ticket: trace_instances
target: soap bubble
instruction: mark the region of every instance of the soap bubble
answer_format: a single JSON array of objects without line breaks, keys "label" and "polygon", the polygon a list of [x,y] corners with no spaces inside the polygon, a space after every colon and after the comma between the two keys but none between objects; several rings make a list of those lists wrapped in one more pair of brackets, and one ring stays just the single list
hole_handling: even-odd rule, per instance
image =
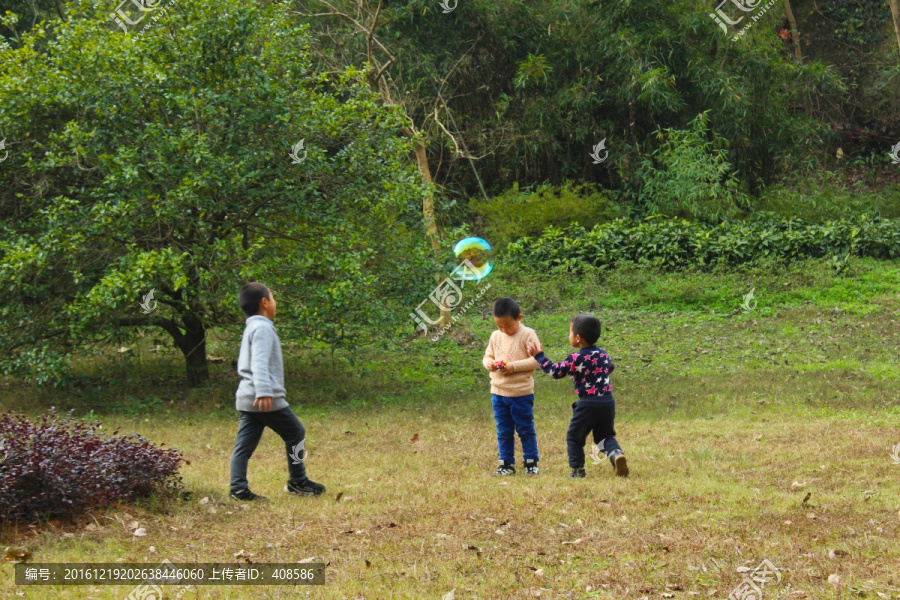
[{"label": "soap bubble", "polygon": [[490,244],[484,239],[477,237],[468,237],[456,243],[454,250],[454,254],[460,261],[467,260],[471,262],[477,270],[477,272],[467,265],[463,265],[459,270],[459,274],[463,279],[470,280],[480,280],[490,273],[493,267],[493,250]]}]

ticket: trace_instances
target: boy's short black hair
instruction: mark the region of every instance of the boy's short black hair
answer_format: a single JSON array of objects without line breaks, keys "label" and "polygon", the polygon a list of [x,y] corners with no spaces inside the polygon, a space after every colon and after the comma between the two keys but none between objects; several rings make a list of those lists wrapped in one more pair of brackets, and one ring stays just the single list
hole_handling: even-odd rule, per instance
[{"label": "boy's short black hair", "polygon": [[516,320],[521,313],[519,306],[515,300],[509,297],[504,297],[495,301],[493,305],[493,316],[498,317],[509,316]]},{"label": "boy's short black hair", "polygon": [[601,335],[601,322],[595,317],[588,315],[577,315],[571,318],[572,328],[573,334],[581,336],[590,346],[594,345]]},{"label": "boy's short black hair", "polygon": [[267,286],[258,282],[252,282],[243,286],[239,293],[239,303],[242,309],[247,316],[252,316],[259,313],[260,303],[263,298],[269,298],[271,292]]}]

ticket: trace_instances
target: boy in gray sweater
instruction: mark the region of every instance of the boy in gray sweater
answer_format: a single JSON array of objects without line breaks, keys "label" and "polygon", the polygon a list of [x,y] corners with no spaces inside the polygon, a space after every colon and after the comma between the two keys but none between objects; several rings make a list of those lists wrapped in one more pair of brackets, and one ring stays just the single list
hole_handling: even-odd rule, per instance
[{"label": "boy in gray sweater", "polygon": [[285,491],[298,495],[317,496],[325,492],[325,486],[307,479],[304,461],[305,428],[285,400],[283,365],[280,341],[273,325],[276,309],[276,303],[272,293],[264,284],[254,282],[246,285],[240,290],[239,304],[247,316],[237,366],[241,379],[236,394],[236,409],[240,411],[239,428],[231,460],[231,497],[237,500],[261,500],[266,498],[250,491],[246,475],[248,460],[255,450],[265,427],[269,427],[285,441],[289,478]]}]

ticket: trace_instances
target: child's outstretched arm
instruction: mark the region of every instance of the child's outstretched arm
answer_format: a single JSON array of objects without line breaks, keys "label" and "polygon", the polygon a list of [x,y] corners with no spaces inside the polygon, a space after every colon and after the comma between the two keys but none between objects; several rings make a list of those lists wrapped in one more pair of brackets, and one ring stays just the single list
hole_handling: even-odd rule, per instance
[{"label": "child's outstretched arm", "polygon": [[551,374],[554,379],[559,379],[568,376],[574,372],[575,362],[572,357],[577,355],[569,355],[561,362],[555,363],[543,354],[542,345],[538,342],[529,342],[528,347],[528,351],[538,363],[542,371],[546,373]]},{"label": "child's outstretched arm", "polygon": [[[508,362],[505,366],[504,374],[510,374],[516,372],[533,371],[541,367],[533,356],[529,354],[528,358]],[[525,342],[526,354],[528,345],[533,343],[540,344],[540,343],[535,333],[530,332]]]}]

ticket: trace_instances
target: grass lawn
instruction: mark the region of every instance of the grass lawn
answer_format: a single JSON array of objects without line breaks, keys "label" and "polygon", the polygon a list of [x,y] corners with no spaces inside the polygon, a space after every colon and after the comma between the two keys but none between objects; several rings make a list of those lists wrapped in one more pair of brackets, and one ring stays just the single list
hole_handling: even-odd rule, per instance
[{"label": "grass lawn", "polygon": [[[764,587],[766,598],[900,598],[900,467],[890,456],[900,441],[898,265],[859,261],[847,275],[835,276],[814,265],[778,271],[714,275],[651,276],[624,271],[590,283],[535,282],[525,290],[513,274],[497,280],[490,293],[440,340],[395,341],[395,350],[367,352],[353,368],[313,348],[293,347],[285,331],[289,401],[306,426],[309,474],[329,488],[323,498],[291,498],[282,491],[287,474],[283,446],[268,430],[248,469],[252,490],[271,498],[266,503],[236,503],[227,498],[229,461],[238,419],[233,407],[235,377],[228,363],[215,364],[211,388],[185,392],[174,371],[166,376],[164,352],[130,370],[115,385],[62,393],[5,382],[0,396],[5,406],[34,415],[51,405],[104,421],[104,429],[136,430],[154,441],[181,448],[191,462],[182,471],[191,500],[159,499],[97,511],[75,522],[4,528],[0,545],[32,552],[32,562],[208,562],[232,560],[236,553],[253,562],[327,562],[324,587],[169,586],[165,597],[198,598],[320,598],[325,599],[462,598],[726,598],[764,558],[779,568],[781,579]],[[573,397],[571,382],[536,375],[535,404],[541,474],[492,479],[497,449],[486,373],[479,363],[492,328],[490,301],[504,293],[520,297],[526,324],[536,329],[550,358],[559,361],[567,350],[568,318],[592,300],[605,328],[599,344],[613,356],[618,439],[629,458],[630,478],[614,478],[609,462],[589,466],[587,479],[569,481],[564,439]],[[11,562],[0,562],[0,598],[125,598],[134,586],[15,587]],[[747,315],[734,308],[754,285],[759,307]],[[221,356],[237,353],[232,340],[221,340]],[[126,524],[134,519],[147,536],[134,538]]]}]

